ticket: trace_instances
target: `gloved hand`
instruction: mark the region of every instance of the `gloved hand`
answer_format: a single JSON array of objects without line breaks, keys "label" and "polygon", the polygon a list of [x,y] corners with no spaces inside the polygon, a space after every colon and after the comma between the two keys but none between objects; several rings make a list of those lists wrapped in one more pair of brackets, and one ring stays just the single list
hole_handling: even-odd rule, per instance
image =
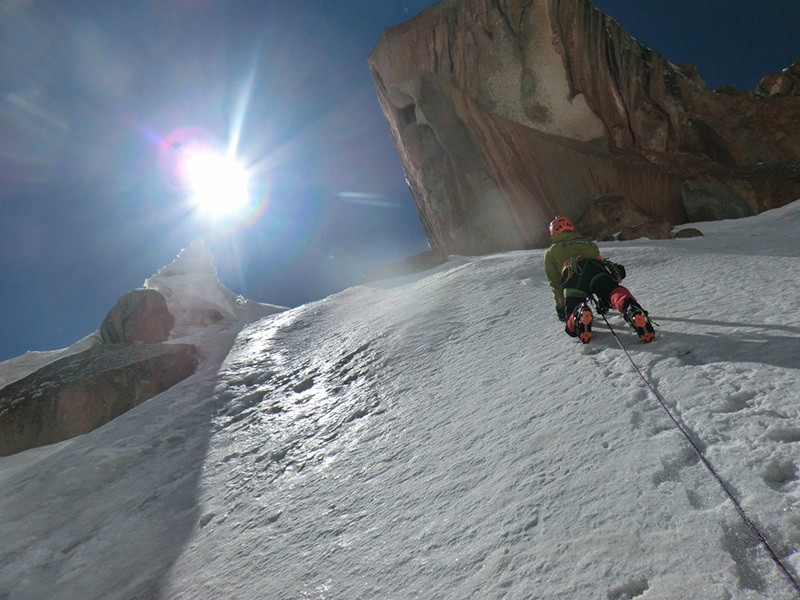
[{"label": "gloved hand", "polygon": [[566,322],[566,308],[564,307],[556,307],[556,311],[558,316],[558,319],[562,322]]}]

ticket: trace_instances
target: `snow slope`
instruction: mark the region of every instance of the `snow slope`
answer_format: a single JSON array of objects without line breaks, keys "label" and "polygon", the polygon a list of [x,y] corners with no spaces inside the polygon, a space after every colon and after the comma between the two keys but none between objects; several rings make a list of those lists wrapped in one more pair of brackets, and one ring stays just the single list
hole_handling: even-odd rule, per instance
[{"label": "snow slope", "polygon": [[[585,348],[561,332],[544,277],[541,250],[474,258],[453,257],[442,267],[416,276],[352,288],[321,301],[262,318],[245,314],[235,323],[186,328],[184,339],[198,344],[206,360],[194,376],[88,435],[0,460],[0,598],[352,599],[357,598],[783,599],[799,597],[659,405],[601,320],[594,341]],[[643,346],[615,313],[608,318],[633,360],[708,459],[789,570],[800,573],[800,413],[795,395],[800,383],[800,320],[796,288],[800,259],[800,201],[746,220],[698,224],[705,238],[604,244],[603,254],[627,266],[627,284],[660,325],[656,342]]]}]

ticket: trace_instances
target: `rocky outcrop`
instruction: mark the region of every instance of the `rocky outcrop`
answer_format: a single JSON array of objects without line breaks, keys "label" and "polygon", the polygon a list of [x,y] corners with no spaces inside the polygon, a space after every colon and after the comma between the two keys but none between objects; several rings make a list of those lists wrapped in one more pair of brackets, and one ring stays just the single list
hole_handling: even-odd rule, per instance
[{"label": "rocky outcrop", "polygon": [[176,384],[195,372],[199,359],[197,348],[190,344],[164,343],[169,336],[173,339],[190,338],[202,344],[202,328],[207,325],[222,326],[231,325],[243,318],[245,323],[286,309],[245,300],[221,284],[211,255],[199,239],[180,252],[173,262],[160,269],[144,282],[144,289],[136,289],[122,296],[106,316],[99,331],[68,348],[44,356],[41,352],[29,359],[21,357],[7,375],[8,384],[0,390],[0,456],[60,441],[89,432]]},{"label": "rocky outcrop", "polygon": [[674,232],[672,236],[673,239],[682,239],[687,238],[702,237],[703,235],[701,231],[695,228],[691,227],[680,229]]},{"label": "rocky outcrop", "polygon": [[137,344],[96,345],[88,350],[52,363],[0,390],[0,456],[10,455],[24,450],[64,440],[93,430],[186,378],[196,370],[197,356],[194,346],[185,344]]},{"label": "rocky outcrop", "polygon": [[175,323],[175,319],[168,309],[166,300],[162,294],[155,290],[141,289],[135,289],[120,297],[114,307],[109,311],[101,325],[100,334],[103,343],[115,343],[138,342],[157,343],[168,340],[170,331]]},{"label": "rocky outcrop", "polygon": [[671,225],[685,223],[697,210],[696,192],[734,191],[718,199],[723,206],[732,196],[756,213],[800,198],[800,100],[789,93],[791,72],[763,85],[771,97],[759,98],[752,92],[724,94],[708,91],[694,65],[676,66],[630,37],[619,24],[585,0],[443,0],[407,22],[384,32],[369,59],[378,97],[432,248],[440,248],[447,254],[477,254],[547,245],[547,223],[557,213],[579,220],[598,196],[618,196]]},{"label": "rocky outcrop", "polygon": [[578,230],[584,235],[593,239],[605,241],[639,239],[637,238],[665,239],[669,238],[671,233],[671,226],[667,221],[640,209],[635,205],[620,196],[605,196],[594,201],[577,224]]},{"label": "rocky outcrop", "polygon": [[793,65],[780,72],[767,75],[760,81],[755,93],[761,97],[800,97],[800,58]]},{"label": "rocky outcrop", "polygon": [[748,202],[745,194],[739,194],[734,188],[717,178],[706,176],[700,176],[684,180],[681,189],[681,195],[688,219],[690,222],[741,218],[754,215],[754,210]]}]

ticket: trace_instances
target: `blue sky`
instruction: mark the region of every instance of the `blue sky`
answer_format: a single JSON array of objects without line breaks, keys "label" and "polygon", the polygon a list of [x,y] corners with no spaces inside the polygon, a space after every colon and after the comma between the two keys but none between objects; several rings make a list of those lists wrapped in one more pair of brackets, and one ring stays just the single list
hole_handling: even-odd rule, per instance
[{"label": "blue sky", "polygon": [[732,0],[723,3],[711,0],[593,0],[593,4],[617,20],[639,42],[663,54],[674,64],[689,62],[696,64],[709,89],[734,84],[739,90],[754,89],[764,75],[786,69],[800,57],[800,40],[795,33],[800,25],[800,3],[794,0],[772,0],[765,2],[754,0]]},{"label": "blue sky", "polygon": [[[431,2],[281,0],[269,2],[245,0],[150,0],[134,3],[37,0],[0,6],[0,278],[0,361],[34,350],[61,349],[95,330],[118,297],[137,286],[193,240],[202,237],[215,257],[222,282],[237,293],[261,302],[291,306],[318,299],[355,284],[372,267],[425,250],[427,244],[380,110],[365,59],[383,29],[411,18]],[[615,18],[641,42],[677,62],[694,61],[710,88],[727,84],[753,89],[762,75],[788,67],[800,54],[795,32],[800,22],[800,4],[793,0],[730,2],[724,12],[712,2],[597,0],[596,5]],[[189,210],[167,166],[182,142],[200,137],[227,143],[235,133],[239,155],[257,174],[254,184],[260,203],[249,219],[224,226],[201,218]]]}]

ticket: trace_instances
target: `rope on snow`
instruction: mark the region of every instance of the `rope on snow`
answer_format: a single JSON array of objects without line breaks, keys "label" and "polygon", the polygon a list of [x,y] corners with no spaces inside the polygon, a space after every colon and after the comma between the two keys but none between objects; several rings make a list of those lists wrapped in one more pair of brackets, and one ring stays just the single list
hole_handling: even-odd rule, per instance
[{"label": "rope on snow", "polygon": [[663,397],[650,382],[635,362],[610,324],[605,314],[601,314],[611,333],[638,375],[655,398],[668,417],[688,443],[698,458],[722,489],[733,505],[739,515],[759,541],[778,568],[787,579],[796,592],[800,595],[800,583],[782,562],[775,551],[753,521],[748,517],[743,508],[723,480],[705,457],[700,449],[669,409]]}]

